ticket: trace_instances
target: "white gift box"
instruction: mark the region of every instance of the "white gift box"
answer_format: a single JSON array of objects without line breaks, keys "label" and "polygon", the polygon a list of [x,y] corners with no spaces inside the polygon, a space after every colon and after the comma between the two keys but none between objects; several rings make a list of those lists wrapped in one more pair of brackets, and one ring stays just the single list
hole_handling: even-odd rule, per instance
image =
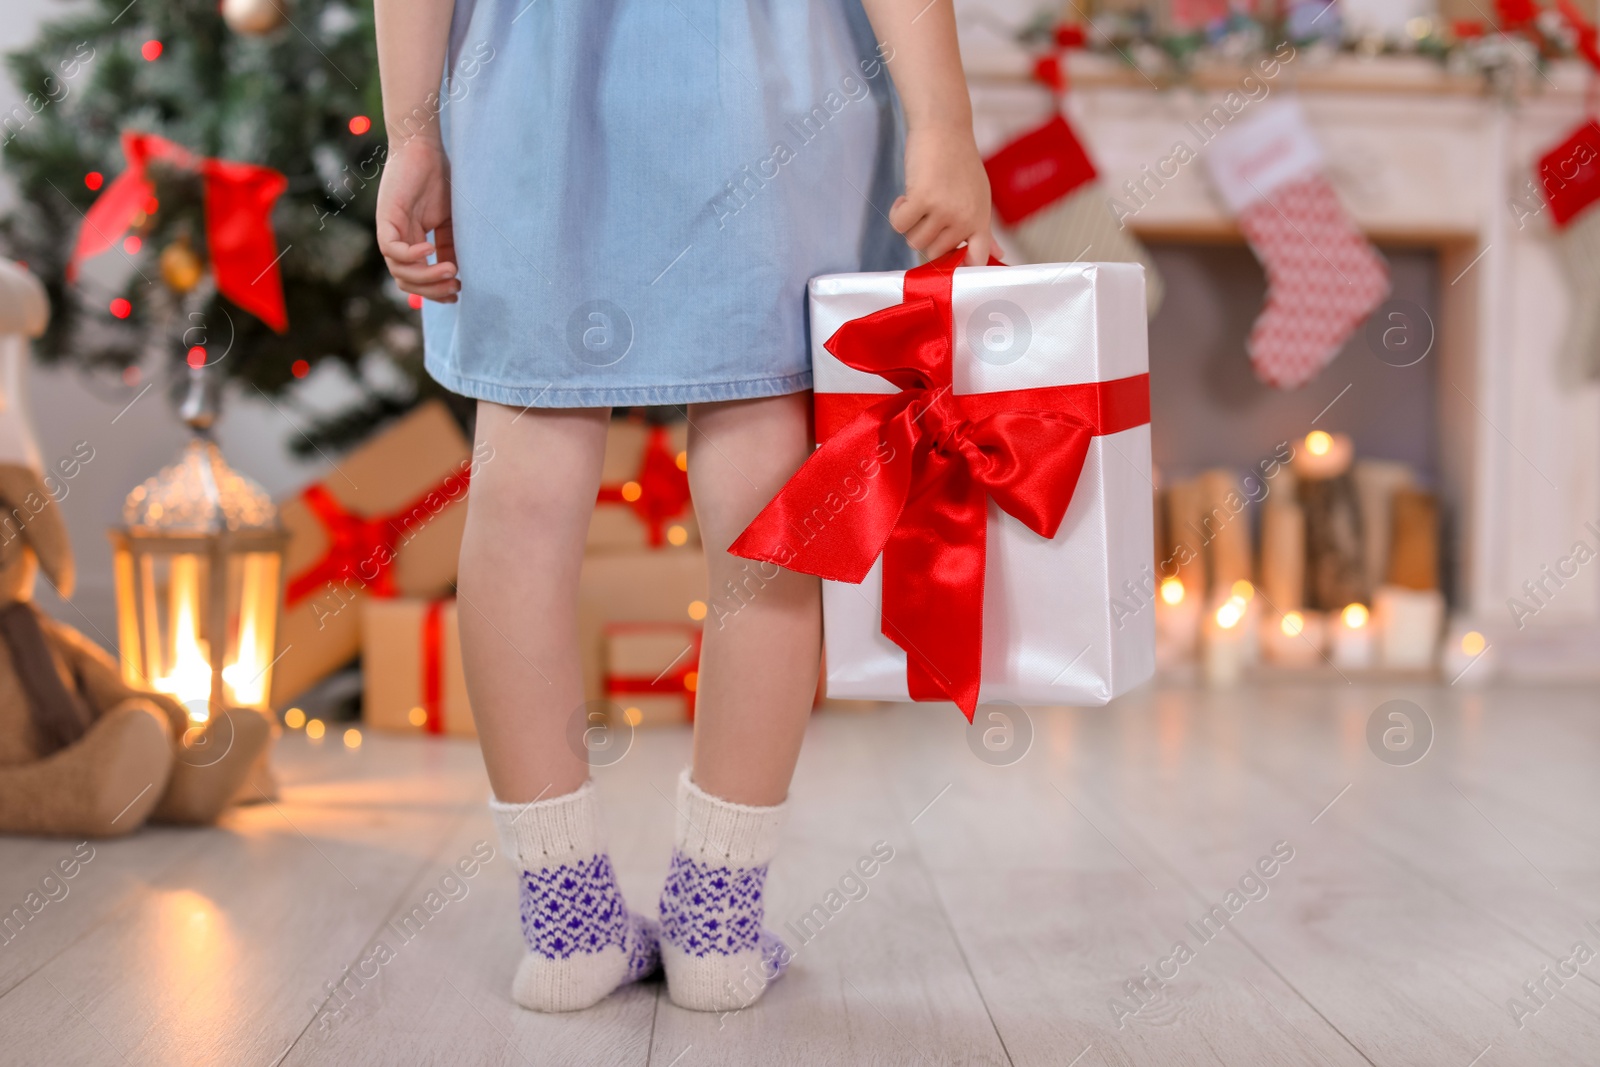
[{"label": "white gift box", "polygon": [[[1054,538],[1040,537],[989,500],[979,700],[1041,705],[1101,705],[1152,677],[1155,668],[1155,589],[1149,424],[1093,437],[1071,503]],[[1075,263],[961,268],[953,273],[953,393],[957,395],[1111,382],[1148,374],[1148,359],[1143,267],[1124,263]],[[909,701],[906,655],[881,632],[882,558],[860,585],[825,580],[823,594],[828,696],[836,698]],[[842,324],[904,301],[902,272],[818,276],[809,285],[813,369],[816,393],[893,394],[899,390],[885,378],[846,366],[823,347]]]}]

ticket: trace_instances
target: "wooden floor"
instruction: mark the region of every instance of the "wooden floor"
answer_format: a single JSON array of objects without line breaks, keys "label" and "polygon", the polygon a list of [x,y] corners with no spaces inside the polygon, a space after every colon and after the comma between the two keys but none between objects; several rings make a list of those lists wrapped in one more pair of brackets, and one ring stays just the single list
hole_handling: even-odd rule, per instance
[{"label": "wooden floor", "polygon": [[[214,831],[150,830],[93,848],[93,859],[0,952],[0,1062],[7,1064],[527,1064],[710,1065],[714,1064],[1377,1065],[1484,1067],[1600,1064],[1600,864],[1600,692],[1591,689],[1251,688],[1229,695],[1150,687],[1108,710],[1034,710],[1028,754],[1004,766],[978,759],[950,708],[819,714],[799,767],[786,845],[770,876],[769,922],[799,951],[794,967],[757,1007],[721,1019],[675,1009],[659,982],[627,990],[585,1013],[546,1017],[515,1008],[506,993],[521,951],[511,870],[498,858],[471,879],[448,881],[453,864],[493,840],[476,749],[467,743],[369,735],[359,751],[293,734],[279,748],[283,802],[236,811]],[[640,731],[625,758],[597,771],[622,883],[635,907],[651,911],[670,848],[672,787],[690,738],[676,731]],[[1368,717],[1390,698],[1409,699],[1429,713],[1436,737],[1420,763],[1394,767],[1368,748]],[[0,907],[18,905],[77,843],[0,838]],[[803,945],[785,925],[818,905],[880,840],[894,857]],[[1292,858],[1230,900],[1225,895],[1276,849]],[[390,923],[421,904],[430,918],[405,937]],[[1215,904],[1230,921],[1200,925]]]}]

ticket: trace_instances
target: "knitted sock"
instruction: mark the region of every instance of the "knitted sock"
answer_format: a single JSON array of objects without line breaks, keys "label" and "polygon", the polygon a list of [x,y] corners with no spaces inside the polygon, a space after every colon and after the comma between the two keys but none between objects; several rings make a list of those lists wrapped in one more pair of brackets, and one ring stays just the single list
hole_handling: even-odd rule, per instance
[{"label": "knitted sock", "polygon": [[510,804],[491,799],[490,806],[502,847],[519,872],[521,921],[528,952],[514,977],[513,998],[524,1007],[540,1011],[570,1011],[589,1007],[623,984],[649,976],[659,967],[658,933],[654,922],[628,912],[603,845],[603,834],[593,782],[587,782],[572,794],[529,804]]},{"label": "knitted sock", "polygon": [[661,951],[671,999],[681,1007],[706,1011],[732,1011],[752,1004],[785,969],[792,953],[776,936],[762,928],[764,913],[763,891],[768,864],[776,848],[784,816],[784,805],[757,807],[735,804],[715,797],[696,787],[685,769],[679,781],[676,845],[661,899]]}]

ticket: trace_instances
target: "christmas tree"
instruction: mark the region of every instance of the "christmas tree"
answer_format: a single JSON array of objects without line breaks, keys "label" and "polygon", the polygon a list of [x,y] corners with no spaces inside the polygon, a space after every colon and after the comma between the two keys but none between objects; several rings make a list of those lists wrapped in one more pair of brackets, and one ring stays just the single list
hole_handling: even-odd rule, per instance
[{"label": "christmas tree", "polygon": [[[464,420],[471,403],[445,393],[423,373],[418,304],[394,287],[374,242],[373,213],[387,139],[382,125],[371,4],[338,0],[222,0],[91,0],[45,26],[33,46],[7,58],[24,102],[0,118],[4,165],[18,188],[20,205],[0,222],[0,249],[38,274],[49,290],[55,315],[38,355],[119,380],[131,393],[152,370],[177,386],[187,363],[200,363],[269,397],[294,396],[292,386],[325,359],[339,361],[362,390],[357,403],[310,420],[290,444],[298,450],[343,448],[424,398],[442,394]],[[219,291],[208,231],[202,157],[260,165],[281,172],[287,182],[267,217],[287,321],[281,333]],[[131,132],[153,134],[177,147],[173,155],[153,159],[147,170],[152,193],[134,208],[126,233],[102,235],[109,248],[75,276],[68,268],[91,206],[127,168],[122,137]]]}]

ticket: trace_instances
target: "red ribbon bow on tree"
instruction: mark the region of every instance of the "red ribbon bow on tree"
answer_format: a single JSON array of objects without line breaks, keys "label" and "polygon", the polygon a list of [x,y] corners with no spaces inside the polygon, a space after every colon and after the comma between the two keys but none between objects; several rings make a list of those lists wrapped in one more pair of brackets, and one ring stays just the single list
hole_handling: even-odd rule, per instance
[{"label": "red ribbon bow on tree", "polygon": [[200,156],[158,135],[124,130],[121,140],[128,168],[111,183],[88,210],[66,273],[69,281],[73,280],[82,262],[109,249],[123,235],[154,192],[146,172],[149,163],[158,161],[199,173],[204,179],[206,243],[217,288],[225,297],[281,334],[287,329],[287,317],[270,214],[275,201],[287,187],[287,180],[281,172],[267,167]]},{"label": "red ribbon bow on tree", "polygon": [[[837,581],[861,583],[880,554],[883,558],[882,633],[906,652],[908,689],[914,700],[952,699],[972,721],[980,689],[988,500],[1045,539],[1055,536],[1074,493],[1092,437],[1148,422],[1148,375],[1107,382],[973,394],[953,393],[953,277],[965,248],[905,273],[903,302],[846,323],[824,344],[829,353],[852,368],[880,375],[901,389],[891,396],[817,393],[819,448],[731,546],[731,553]],[[853,480],[872,482],[860,496],[848,489]],[[839,509],[826,506],[827,499],[846,500]]]}]

